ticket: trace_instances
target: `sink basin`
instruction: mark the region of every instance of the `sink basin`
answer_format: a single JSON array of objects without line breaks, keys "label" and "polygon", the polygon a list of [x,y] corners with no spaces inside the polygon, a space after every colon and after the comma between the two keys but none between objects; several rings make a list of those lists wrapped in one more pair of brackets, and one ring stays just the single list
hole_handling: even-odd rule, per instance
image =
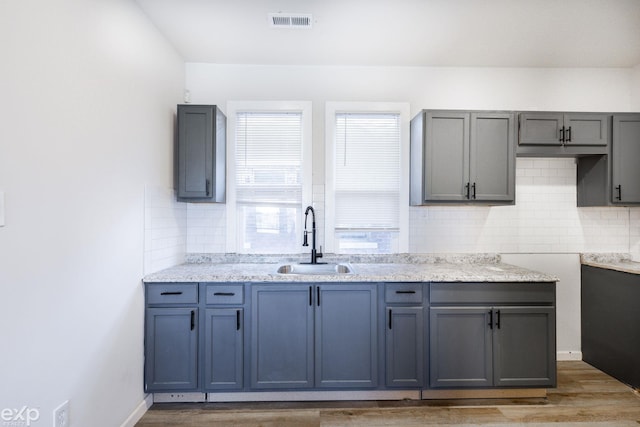
[{"label": "sink basin", "polygon": [[347,263],[327,263],[323,264],[287,264],[279,266],[276,272],[280,274],[290,274],[313,275],[329,275],[352,274],[354,273],[353,267]]}]

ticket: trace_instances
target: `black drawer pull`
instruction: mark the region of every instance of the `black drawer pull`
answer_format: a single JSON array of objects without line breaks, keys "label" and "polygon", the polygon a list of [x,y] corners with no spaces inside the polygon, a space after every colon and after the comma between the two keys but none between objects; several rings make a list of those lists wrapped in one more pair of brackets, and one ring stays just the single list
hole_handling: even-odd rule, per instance
[{"label": "black drawer pull", "polygon": [[392,328],[392,309],[389,309],[389,321],[388,326],[391,331]]},{"label": "black drawer pull", "polygon": [[500,319],[500,310],[497,310],[496,313],[496,326],[499,330],[501,326]]},{"label": "black drawer pull", "polygon": [[161,295],[182,295],[183,292],[181,291],[164,291],[166,292],[162,292]]},{"label": "black drawer pull", "polygon": [[214,296],[233,296],[236,294],[232,292],[216,292],[215,291]]},{"label": "black drawer pull", "polygon": [[402,291],[396,291],[396,294],[415,294],[416,292],[417,291],[409,290],[404,290]]},{"label": "black drawer pull", "polygon": [[237,322],[236,326],[237,326],[236,330],[240,330],[240,310],[236,310],[236,322]]},{"label": "black drawer pull", "polygon": [[493,329],[493,310],[492,310],[488,312],[489,316],[489,320],[488,325],[490,328],[491,329]]},{"label": "black drawer pull", "polygon": [[619,185],[615,187],[615,189],[617,192],[616,200],[620,201],[622,200],[621,193],[621,185]]},{"label": "black drawer pull", "polygon": [[191,322],[190,324],[191,330],[194,330],[195,326],[195,312],[193,309],[191,312]]}]

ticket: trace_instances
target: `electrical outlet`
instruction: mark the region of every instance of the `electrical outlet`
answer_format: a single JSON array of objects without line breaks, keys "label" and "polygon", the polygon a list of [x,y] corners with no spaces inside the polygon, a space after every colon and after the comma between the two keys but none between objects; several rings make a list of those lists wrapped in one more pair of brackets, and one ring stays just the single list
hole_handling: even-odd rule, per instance
[{"label": "electrical outlet", "polygon": [[68,400],[64,402],[53,411],[53,427],[70,427],[69,414],[69,402]]}]

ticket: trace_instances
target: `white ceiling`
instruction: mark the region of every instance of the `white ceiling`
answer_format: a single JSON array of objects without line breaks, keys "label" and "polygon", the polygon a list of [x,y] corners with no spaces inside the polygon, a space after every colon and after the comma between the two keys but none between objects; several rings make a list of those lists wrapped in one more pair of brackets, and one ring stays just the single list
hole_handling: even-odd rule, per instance
[{"label": "white ceiling", "polygon": [[[231,64],[445,66],[554,67],[630,67],[640,64],[640,0],[134,0],[187,61]],[[276,29],[269,27],[267,16],[269,12],[308,13],[313,14],[313,28],[308,30]]]}]

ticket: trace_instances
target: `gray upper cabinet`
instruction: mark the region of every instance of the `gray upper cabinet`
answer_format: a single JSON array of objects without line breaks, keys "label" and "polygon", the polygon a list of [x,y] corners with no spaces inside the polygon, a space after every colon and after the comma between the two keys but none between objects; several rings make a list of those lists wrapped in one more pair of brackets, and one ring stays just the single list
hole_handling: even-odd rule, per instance
[{"label": "gray upper cabinet", "polygon": [[612,163],[612,202],[615,204],[631,204],[640,203],[640,167],[638,166],[640,161],[640,114],[614,115],[613,122]]},{"label": "gray upper cabinet", "polygon": [[637,165],[640,158],[640,114],[613,114],[612,135],[609,155],[581,156],[577,158],[577,206],[609,206],[613,205],[632,206],[640,204],[640,169]]},{"label": "gray upper cabinet", "polygon": [[588,113],[531,112],[519,113],[519,136],[517,154],[525,156],[569,156],[607,154],[610,136],[610,114]]},{"label": "gray upper cabinet", "polygon": [[515,195],[515,122],[513,113],[483,112],[423,111],[411,121],[411,205],[454,202],[513,203]]},{"label": "gray upper cabinet", "polygon": [[176,179],[178,200],[194,202],[225,202],[226,172],[226,118],[216,105],[178,105],[178,137],[176,155]]}]

